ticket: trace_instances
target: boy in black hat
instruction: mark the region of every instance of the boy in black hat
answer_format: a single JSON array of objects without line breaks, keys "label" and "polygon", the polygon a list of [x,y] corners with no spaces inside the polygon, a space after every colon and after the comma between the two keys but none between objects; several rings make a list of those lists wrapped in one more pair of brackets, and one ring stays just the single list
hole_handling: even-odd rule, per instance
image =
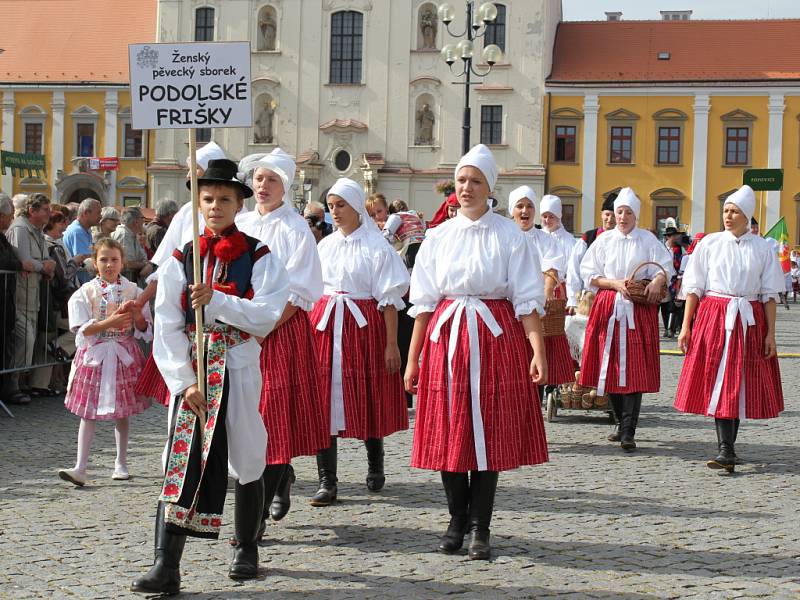
[{"label": "boy in black hat", "polygon": [[[198,184],[199,205],[206,224],[200,240],[203,282],[194,284],[192,242],[177,251],[161,266],[155,305],[154,357],[171,393],[170,418],[171,428],[163,484],[157,510],[155,533],[155,563],[148,573],[132,582],[131,591],[156,594],[177,594],[180,589],[180,561],[187,536],[218,539],[229,471],[236,480],[235,525],[237,543],[228,575],[234,579],[249,579],[258,576],[258,550],[256,542],[264,504],[262,476],[266,454],[266,432],[258,410],[261,385],[259,361],[260,348],[255,338],[267,336],[279,319],[289,295],[287,273],[279,260],[273,258],[267,246],[237,230],[233,220],[252,190],[237,179],[237,163],[226,159],[212,160]],[[198,391],[193,347],[195,309],[203,306],[206,373],[206,394]]]}]

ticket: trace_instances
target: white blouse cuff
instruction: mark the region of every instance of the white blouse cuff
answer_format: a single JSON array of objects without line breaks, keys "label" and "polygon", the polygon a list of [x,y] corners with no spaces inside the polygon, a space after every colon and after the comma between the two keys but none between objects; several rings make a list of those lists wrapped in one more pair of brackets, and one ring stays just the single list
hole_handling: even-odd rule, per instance
[{"label": "white blouse cuff", "polygon": [[288,304],[289,303],[301,310],[308,312],[312,310],[314,305],[314,302],[309,301],[295,293],[290,293],[288,300]]},{"label": "white blouse cuff", "polygon": [[97,336],[92,335],[88,336],[84,335],[85,329],[94,324],[98,322],[97,319],[90,319],[75,330],[76,339],[75,341],[76,347],[87,347],[93,343],[96,340]]},{"label": "white blouse cuff", "polygon": [[401,296],[397,295],[396,296],[388,295],[378,301],[378,310],[382,310],[389,306],[394,306],[398,310],[402,310],[406,306]]},{"label": "white blouse cuff", "polygon": [[158,271],[156,268],[145,280],[145,284],[149,284],[154,281],[157,282],[158,280]]},{"label": "white blouse cuff", "polygon": [[594,280],[602,277],[603,275],[599,273],[593,273],[584,279],[584,285],[585,289],[597,295],[599,288],[591,283]]},{"label": "white blouse cuff", "polygon": [[778,293],[762,293],[760,296],[760,301],[765,304],[769,302],[770,300],[774,300],[776,303],[780,303],[780,298]]},{"label": "white blouse cuff", "polygon": [[700,300],[704,296],[705,290],[695,287],[682,287],[681,292],[684,296],[684,297],[688,297],[689,294],[695,294]]},{"label": "white blouse cuff", "polygon": [[515,316],[518,318],[537,312],[540,316],[544,316],[545,311],[541,303],[534,299],[519,303],[514,305],[515,311]]},{"label": "white blouse cuff", "polygon": [[153,325],[151,321],[147,319],[147,327],[143,332],[134,326],[133,329],[133,337],[147,343],[153,340]]},{"label": "white blouse cuff", "polygon": [[435,310],[437,305],[432,305],[418,304],[413,306],[412,304],[407,313],[409,317],[416,318],[419,314],[428,313],[433,313]]}]

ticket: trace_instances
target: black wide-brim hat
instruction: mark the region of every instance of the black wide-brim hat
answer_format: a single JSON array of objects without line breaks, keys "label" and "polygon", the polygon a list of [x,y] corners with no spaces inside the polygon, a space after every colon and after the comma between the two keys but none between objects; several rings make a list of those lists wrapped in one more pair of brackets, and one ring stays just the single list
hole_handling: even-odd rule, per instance
[{"label": "black wide-brim hat", "polygon": [[[238,179],[238,166],[236,162],[228,159],[213,159],[209,161],[208,166],[203,175],[197,179],[198,186],[204,184],[219,184],[223,183],[238,187],[242,192],[244,198],[249,198],[253,196],[253,190],[248,186]],[[186,184],[189,189],[191,188],[191,181],[187,180]]]},{"label": "black wide-brim hat", "polygon": [[670,227],[672,226],[666,228],[664,235],[667,236],[677,235],[682,232],[680,232],[674,227]]}]

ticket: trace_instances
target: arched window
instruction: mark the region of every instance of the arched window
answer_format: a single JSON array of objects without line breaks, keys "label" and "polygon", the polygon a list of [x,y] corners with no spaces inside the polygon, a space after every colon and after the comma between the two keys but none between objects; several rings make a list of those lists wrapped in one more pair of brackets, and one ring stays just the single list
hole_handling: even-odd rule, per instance
[{"label": "arched window", "polygon": [[258,22],[257,51],[273,51],[277,49],[277,15],[273,6],[265,6],[259,11]]},{"label": "arched window", "polygon": [[491,44],[497,45],[504,53],[506,49],[505,41],[506,35],[506,8],[504,4],[495,3],[497,10],[497,16],[495,20],[487,25],[484,40],[485,47]]},{"label": "arched window", "polygon": [[356,84],[361,83],[362,69],[363,14],[355,11],[340,11],[332,14],[331,23],[330,58],[330,83]]},{"label": "arched window", "polygon": [[214,8],[208,7],[196,8],[195,15],[195,32],[194,41],[214,41]]}]

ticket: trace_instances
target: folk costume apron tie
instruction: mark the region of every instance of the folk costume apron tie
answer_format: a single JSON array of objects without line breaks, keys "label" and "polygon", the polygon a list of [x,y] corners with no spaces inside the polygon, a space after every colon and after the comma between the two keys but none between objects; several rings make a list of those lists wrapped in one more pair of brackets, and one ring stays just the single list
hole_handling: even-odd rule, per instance
[{"label": "folk costume apron tie", "polygon": [[343,348],[342,344],[344,313],[345,306],[350,311],[359,328],[367,326],[367,321],[359,307],[353,300],[358,299],[374,299],[370,294],[352,294],[344,292],[335,292],[330,294],[322,317],[316,328],[319,331],[325,331],[328,325],[332,311],[334,315],[331,384],[331,413],[330,434],[335,436],[346,429],[344,405],[342,360]]},{"label": "folk costume apron tie", "polygon": [[[207,384],[206,392],[207,406],[205,426],[202,431],[195,431],[199,420],[182,396],[177,411],[160,500],[167,503],[166,520],[169,524],[189,530],[203,537],[218,537],[224,504],[227,476],[218,477],[209,483],[209,487],[221,486],[222,493],[218,494],[216,489],[205,489],[207,464],[215,431],[219,424],[219,416],[223,406],[223,396],[227,353],[229,349],[246,342],[251,336],[227,324],[205,324],[204,330]],[[199,461],[192,460],[192,464],[199,464],[199,473],[187,473],[191,467],[190,456],[196,457],[199,452]],[[187,334],[193,342],[196,333],[194,324],[187,327]],[[227,447],[218,449],[225,457],[225,474],[227,475]],[[197,483],[193,489],[184,489],[188,478]],[[192,361],[196,361],[196,346],[192,342]]]},{"label": "folk costume apron tie", "polygon": [[[742,350],[745,351],[747,328],[755,325],[755,321],[751,301],[758,301],[758,296],[734,296],[712,291],[706,293],[706,296],[729,299],[725,316],[725,338],[722,356],[717,372],[707,413],[708,416],[715,416],[721,393],[729,352],[730,340],[737,321],[737,317],[741,316],[742,338]],[[738,418],[743,421],[745,417],[745,372],[743,368],[741,375],[738,397]]]},{"label": "folk costume apron tie", "polygon": [[117,382],[116,377],[118,361],[127,367],[133,363],[133,358],[126,348],[113,337],[109,337],[88,347],[83,357],[83,365],[93,367],[101,367],[100,398],[96,415],[101,416],[115,413],[116,408],[116,390]]},{"label": "folk costume apron tie", "polygon": [[621,292],[616,292],[612,313],[608,321],[601,365],[597,389],[597,396],[602,397],[605,393],[607,375],[610,357],[611,345],[613,340],[615,324],[619,323],[619,359],[618,364],[619,370],[618,385],[624,387],[627,380],[627,329],[635,329],[634,310],[634,305],[632,301],[624,297]]},{"label": "folk costume apron tie", "polygon": [[453,300],[442,312],[430,336],[430,340],[435,343],[439,342],[442,326],[452,318],[448,348],[448,417],[452,411],[452,393],[453,361],[457,348],[461,321],[465,312],[469,349],[471,411],[474,441],[478,471],[488,470],[484,429],[481,410],[480,393],[481,354],[478,333],[478,316],[482,320],[494,337],[499,337],[503,331],[489,308],[479,296],[460,296],[446,299]]}]

